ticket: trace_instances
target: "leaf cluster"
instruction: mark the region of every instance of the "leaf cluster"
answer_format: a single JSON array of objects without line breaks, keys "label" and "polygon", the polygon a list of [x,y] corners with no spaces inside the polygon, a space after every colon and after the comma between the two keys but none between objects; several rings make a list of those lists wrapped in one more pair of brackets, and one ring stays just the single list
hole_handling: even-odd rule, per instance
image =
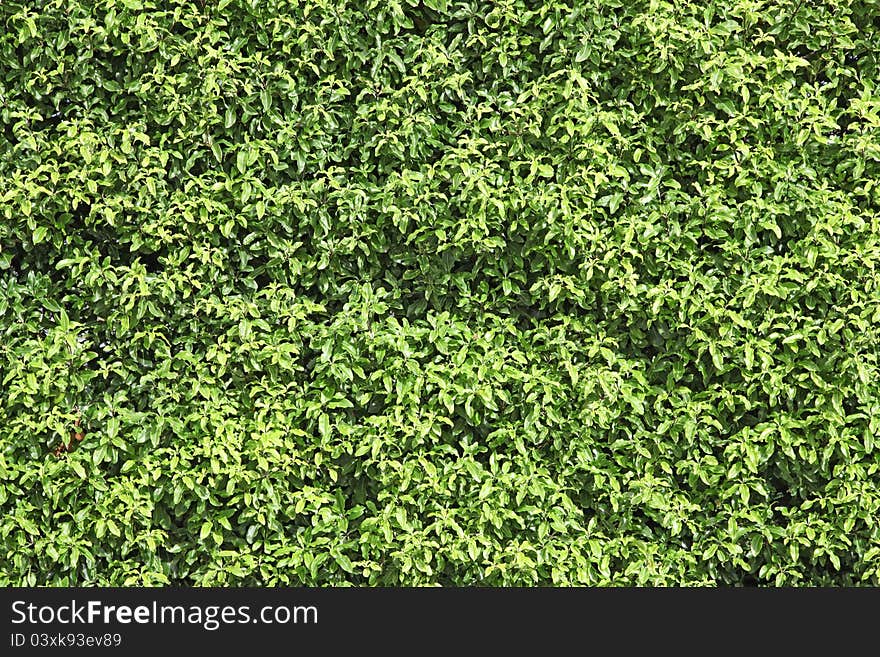
[{"label": "leaf cluster", "polygon": [[0,14],[0,585],[880,585],[880,94],[880,15],[876,1],[477,0],[3,0]]}]

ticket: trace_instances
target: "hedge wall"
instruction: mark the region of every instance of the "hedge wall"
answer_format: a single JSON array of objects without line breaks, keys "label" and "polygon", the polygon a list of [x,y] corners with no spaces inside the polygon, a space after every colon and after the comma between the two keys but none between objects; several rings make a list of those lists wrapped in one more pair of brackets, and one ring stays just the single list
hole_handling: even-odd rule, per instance
[{"label": "hedge wall", "polygon": [[880,6],[876,0],[731,0],[700,3],[662,0],[2,0],[0,18],[0,585],[880,585],[880,91]]}]

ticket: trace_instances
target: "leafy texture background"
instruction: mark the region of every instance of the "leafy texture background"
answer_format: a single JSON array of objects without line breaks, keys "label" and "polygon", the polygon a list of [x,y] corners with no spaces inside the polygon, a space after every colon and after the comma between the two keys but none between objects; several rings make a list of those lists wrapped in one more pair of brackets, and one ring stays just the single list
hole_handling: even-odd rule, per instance
[{"label": "leafy texture background", "polygon": [[0,7],[0,576],[1,584],[614,585],[880,585],[880,383],[877,360],[880,319],[880,7],[875,0],[582,1],[326,0],[4,0]]}]

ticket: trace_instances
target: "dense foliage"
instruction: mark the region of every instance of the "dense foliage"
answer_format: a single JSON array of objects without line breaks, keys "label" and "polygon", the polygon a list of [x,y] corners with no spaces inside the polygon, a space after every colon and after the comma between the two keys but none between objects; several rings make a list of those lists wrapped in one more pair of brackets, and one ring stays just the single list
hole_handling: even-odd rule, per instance
[{"label": "dense foliage", "polygon": [[2,0],[0,15],[0,584],[613,585],[831,585],[880,583],[880,47],[880,7],[876,0],[676,0]]}]

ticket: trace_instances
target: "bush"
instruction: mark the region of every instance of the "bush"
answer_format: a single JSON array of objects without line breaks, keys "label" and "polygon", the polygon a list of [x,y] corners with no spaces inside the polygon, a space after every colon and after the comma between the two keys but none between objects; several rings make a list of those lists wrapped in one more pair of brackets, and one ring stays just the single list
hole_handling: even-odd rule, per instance
[{"label": "bush", "polygon": [[880,59],[874,42],[880,19],[874,0],[685,3],[662,0],[364,0],[5,0],[0,6],[0,381],[0,585],[877,585],[880,581],[880,391],[877,344],[880,337]]}]

